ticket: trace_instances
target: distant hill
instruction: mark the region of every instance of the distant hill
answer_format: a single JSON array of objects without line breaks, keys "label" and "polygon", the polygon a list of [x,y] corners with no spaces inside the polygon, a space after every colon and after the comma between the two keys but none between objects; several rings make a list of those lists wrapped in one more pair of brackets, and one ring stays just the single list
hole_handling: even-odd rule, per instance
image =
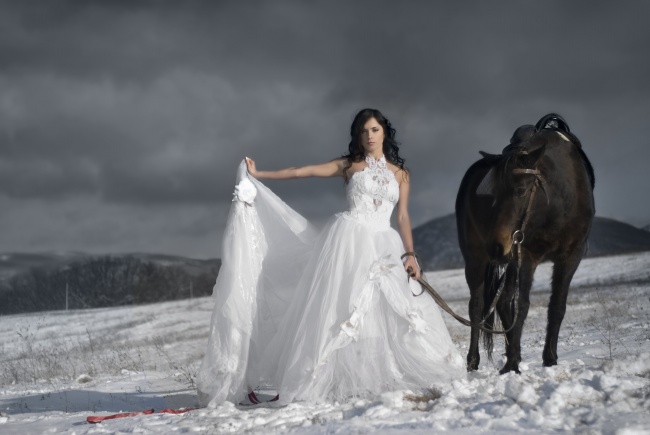
[{"label": "distant hill", "polygon": [[597,217],[594,221],[589,239],[589,243],[587,256],[593,257],[633,252],[646,251],[650,250],[650,232],[640,229],[628,224],[612,219]]},{"label": "distant hill", "polygon": [[646,226],[642,228],[644,230],[650,232],[650,225],[646,225]]},{"label": "distant hill", "polygon": [[452,214],[434,219],[413,229],[414,248],[420,257],[422,269],[429,271],[449,269],[463,267],[464,261],[458,245],[457,228],[455,214]]},{"label": "distant hill", "polygon": [[[458,244],[455,214],[450,214],[430,221],[413,229],[414,248],[421,258],[425,270],[439,270],[464,267],[464,262]],[[595,217],[589,239],[587,257],[602,256],[644,251],[650,251],[650,232],[616,220],[602,217]]]},{"label": "distant hill", "polygon": [[139,304],[203,296],[211,294],[221,264],[220,260],[201,260],[175,256],[151,254],[91,255],[79,253],[28,254],[6,253],[0,255],[0,315],[49,310],[106,307]]},{"label": "distant hill", "polygon": [[25,272],[33,268],[40,268],[46,271],[50,271],[59,268],[61,268],[76,261],[84,260],[90,256],[86,254],[74,252],[68,252],[66,253],[6,253],[0,254],[0,283],[19,273]]},{"label": "distant hill", "polygon": [[128,257],[136,258],[144,262],[153,263],[160,266],[178,266],[191,276],[197,276],[210,271],[214,268],[219,268],[221,263],[219,259],[207,259],[203,260],[171,255],[140,253],[134,253],[107,255],[98,255],[76,252],[61,252],[49,253],[6,253],[0,254],[0,283],[5,282],[12,276],[33,269],[38,269],[48,272],[63,268],[72,264],[106,256],[123,258]]}]

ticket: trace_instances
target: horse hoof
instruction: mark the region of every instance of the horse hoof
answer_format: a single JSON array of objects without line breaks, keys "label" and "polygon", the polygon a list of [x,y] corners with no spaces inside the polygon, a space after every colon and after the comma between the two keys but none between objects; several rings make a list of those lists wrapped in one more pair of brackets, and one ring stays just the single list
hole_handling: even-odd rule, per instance
[{"label": "horse hoof", "polygon": [[500,375],[502,375],[510,372],[513,371],[517,374],[520,374],[520,371],[517,364],[510,364],[506,363],[506,364],[499,372]]},{"label": "horse hoof", "polygon": [[549,367],[557,365],[557,352],[552,352],[549,348],[545,348],[543,353],[542,356],[543,366],[545,367]]},{"label": "horse hoof", "polygon": [[472,358],[467,361],[467,370],[468,372],[477,371],[479,367],[479,360]]}]

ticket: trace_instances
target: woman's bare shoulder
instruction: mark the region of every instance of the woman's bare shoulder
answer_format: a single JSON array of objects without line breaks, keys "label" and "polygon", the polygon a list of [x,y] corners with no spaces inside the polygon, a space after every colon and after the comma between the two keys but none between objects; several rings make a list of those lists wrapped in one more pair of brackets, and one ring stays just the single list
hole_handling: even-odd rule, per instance
[{"label": "woman's bare shoulder", "polygon": [[395,176],[395,177],[399,182],[403,181],[407,181],[408,182],[410,178],[410,175],[409,170],[405,167],[400,167],[390,162],[387,162],[386,165],[388,169],[392,171]]},{"label": "woman's bare shoulder", "polygon": [[348,159],[344,159],[344,168],[346,181],[350,179],[355,173],[363,171],[368,165],[363,160],[355,162],[353,161],[349,161]]}]

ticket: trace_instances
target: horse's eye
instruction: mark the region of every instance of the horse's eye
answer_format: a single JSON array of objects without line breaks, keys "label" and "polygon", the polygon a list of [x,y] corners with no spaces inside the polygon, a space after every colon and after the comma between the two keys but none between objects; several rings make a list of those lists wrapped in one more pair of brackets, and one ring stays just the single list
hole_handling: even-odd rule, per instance
[{"label": "horse's eye", "polygon": [[526,188],[522,187],[518,187],[517,189],[516,187],[515,194],[518,196],[524,196],[526,192]]}]

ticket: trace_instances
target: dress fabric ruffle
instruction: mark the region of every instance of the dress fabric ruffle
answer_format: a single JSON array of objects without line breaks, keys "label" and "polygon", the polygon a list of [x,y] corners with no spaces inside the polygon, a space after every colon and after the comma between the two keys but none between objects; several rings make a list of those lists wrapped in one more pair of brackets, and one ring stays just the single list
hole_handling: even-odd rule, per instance
[{"label": "dress fabric ruffle", "polygon": [[349,210],[332,217],[320,234],[305,220],[256,179],[247,177],[245,161],[239,167],[236,190],[224,237],[222,266],[213,292],[215,302],[208,347],[198,375],[199,400],[203,405],[216,406],[226,401],[239,402],[250,389],[269,384],[278,391],[281,403],[303,400],[317,402],[376,396],[386,391],[423,389],[465,376],[464,363],[452,341],[437,306],[426,296],[414,298],[411,292],[420,293],[417,283],[409,283],[400,259],[404,249],[400,236],[390,225],[390,216],[399,197],[399,185],[383,159],[376,161],[368,157],[368,167],[352,176],[346,188]]}]

